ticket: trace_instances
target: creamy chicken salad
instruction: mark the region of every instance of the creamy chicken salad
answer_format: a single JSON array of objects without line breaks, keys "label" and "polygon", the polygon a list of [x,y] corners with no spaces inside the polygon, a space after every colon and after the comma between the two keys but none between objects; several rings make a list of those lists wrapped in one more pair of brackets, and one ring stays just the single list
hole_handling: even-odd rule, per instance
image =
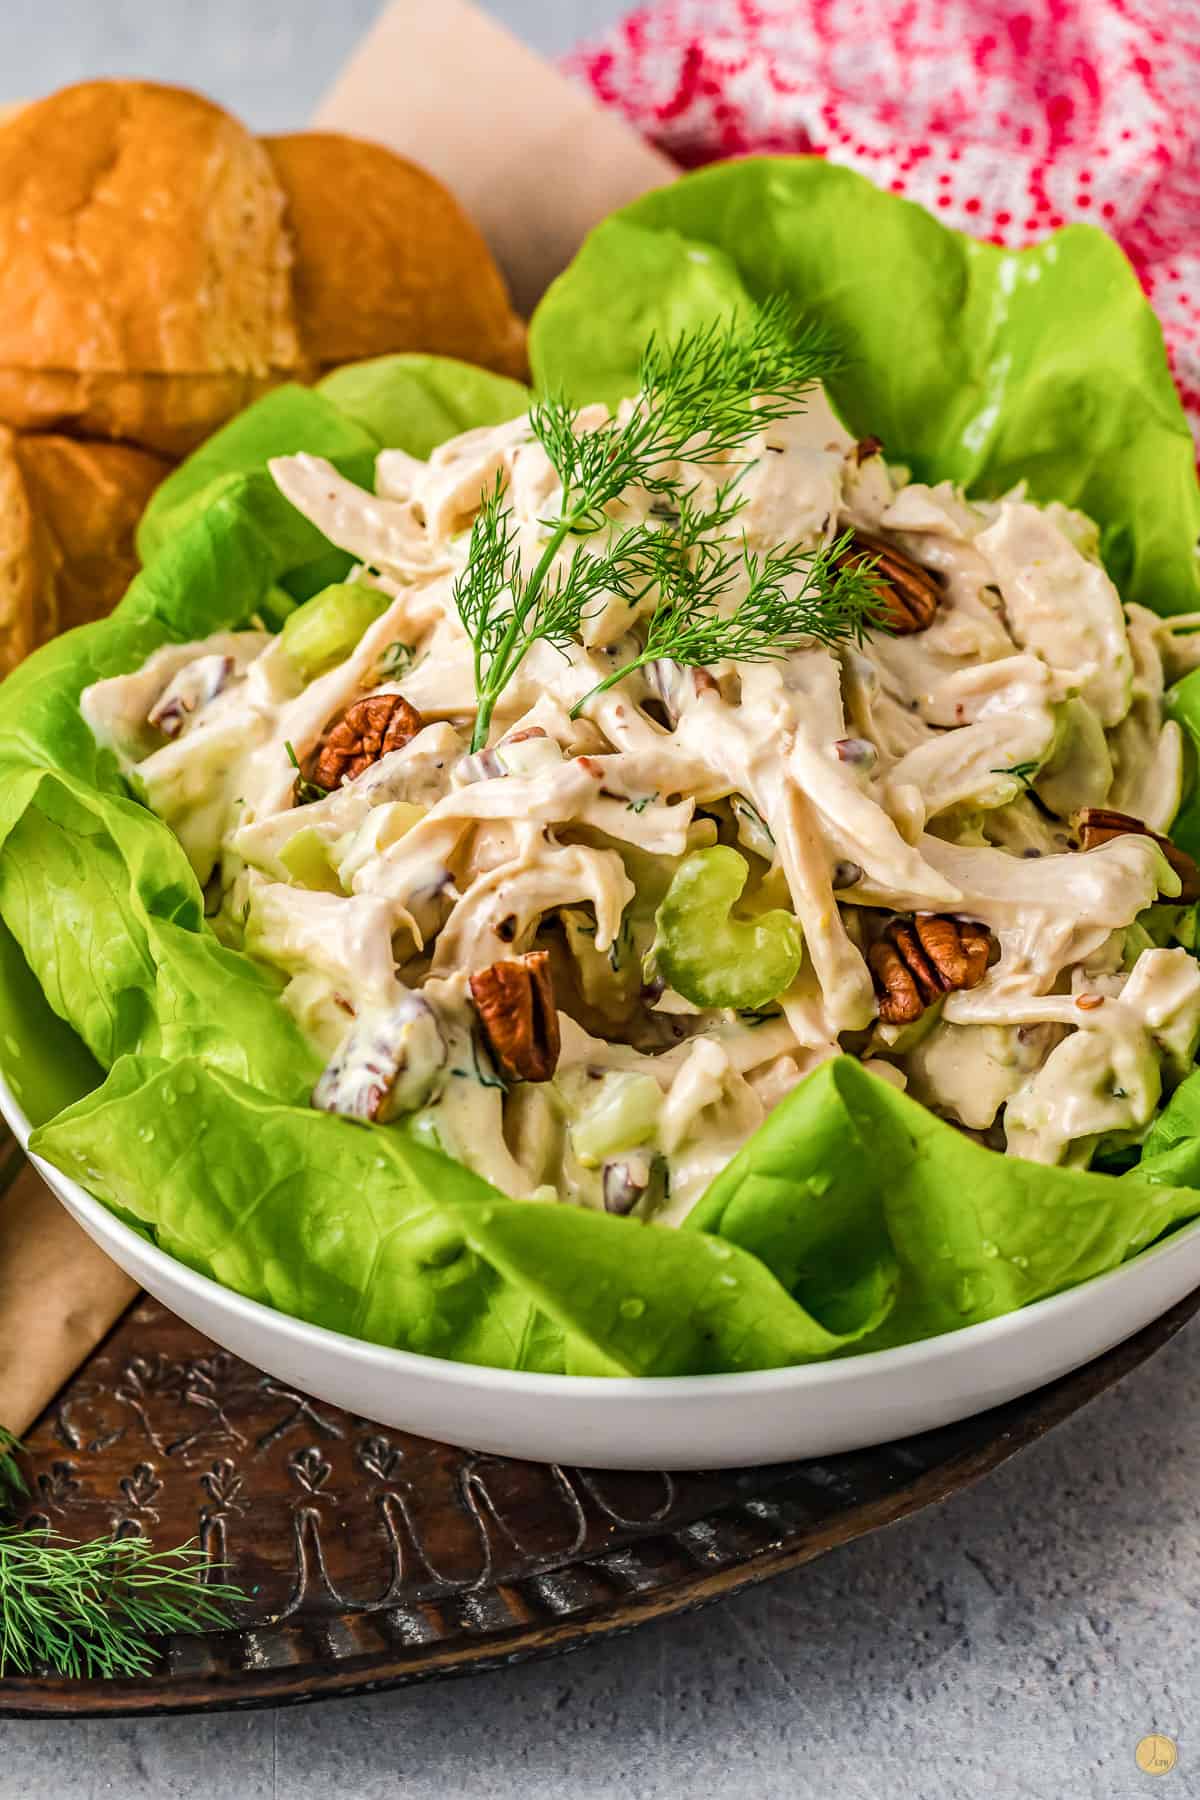
[{"label": "creamy chicken salad", "polygon": [[[137,672],[96,683],[82,697],[86,722],[187,850],[218,936],[283,971],[282,1000],[326,1058],[312,1104],[359,1119],[399,1120],[513,1197],[538,1197],[676,1224],[774,1106],[820,1063],[842,1051],[1002,1153],[1075,1166],[1139,1140],[1193,1060],[1200,1035],[1200,967],[1192,955],[1196,868],[1166,841],[1185,780],[1181,732],[1164,714],[1164,685],[1200,661],[1199,619],[1167,620],[1122,601],[1100,560],[1096,530],[1082,514],[1014,492],[988,502],[910,480],[874,440],[852,440],[817,389],[727,454],[678,466],[673,490],[633,484],[607,502],[597,529],[546,554],[564,492],[554,461],[527,418],[455,437],[422,462],[396,449],[381,453],[371,494],[308,454],[274,462],[277,488],[357,565],[348,578],[291,613],[279,634],[253,628],[159,649]],[[586,607],[576,629],[531,640],[478,741],[480,658],[461,601],[480,506],[503,494],[511,554],[553,582],[633,529],[677,530],[681,509],[717,519],[732,490],[742,559],[717,601],[728,619],[785,543],[867,575],[878,605],[860,630],[794,640],[776,654],[690,663],[645,654],[656,586],[622,583]],[[588,407],[573,422],[584,436],[612,424],[608,408]],[[797,563],[776,586],[786,595],[805,581]]]}]

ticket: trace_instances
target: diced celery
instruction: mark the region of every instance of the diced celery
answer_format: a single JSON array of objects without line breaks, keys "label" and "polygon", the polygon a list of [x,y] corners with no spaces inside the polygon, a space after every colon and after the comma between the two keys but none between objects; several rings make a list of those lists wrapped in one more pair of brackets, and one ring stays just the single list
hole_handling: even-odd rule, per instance
[{"label": "diced celery", "polygon": [[283,624],[279,638],[288,656],[305,679],[311,679],[349,654],[371,624],[387,610],[391,602],[388,596],[368,587],[351,583],[331,585],[288,615]]},{"label": "diced celery", "polygon": [[1195,954],[1197,950],[1197,917],[1200,907],[1194,904],[1186,905],[1159,902],[1144,909],[1127,929],[1124,951],[1124,966],[1129,969],[1143,949],[1153,947],[1169,947],[1175,943]]},{"label": "diced celery", "polygon": [[365,862],[382,853],[410,830],[425,816],[427,809],[412,802],[396,801],[384,803],[373,808],[362,825],[338,837],[331,847],[331,858],[338,869],[343,882],[349,884]]},{"label": "diced celery", "polygon": [[427,1108],[408,1116],[404,1122],[404,1127],[408,1134],[418,1143],[429,1149],[441,1152],[446,1148],[438,1128],[438,1115],[435,1108]]},{"label": "diced celery", "polygon": [[804,947],[799,923],[791,913],[779,909],[743,919],[734,918],[732,909],[741,894],[749,873],[745,859],[727,845],[691,852],[680,865],[656,916],[657,935],[652,955],[661,977],[687,1000],[700,1007],[748,1009],[764,1006],[792,985],[800,966]]},{"label": "diced celery", "polygon": [[280,851],[279,858],[294,884],[313,890],[340,894],[344,891],[329,857],[328,847],[316,829],[305,828],[294,835]]},{"label": "diced celery", "polygon": [[1056,735],[1051,751],[1032,778],[1038,797],[1053,811],[1065,817],[1083,808],[1103,805],[1113,779],[1113,764],[1103,725],[1093,709],[1077,695],[1056,707]]},{"label": "diced celery", "polygon": [[657,1128],[662,1100],[662,1090],[652,1076],[634,1072],[614,1071],[603,1077],[592,1099],[570,1127],[571,1141],[577,1157],[586,1168],[598,1167],[605,1157],[617,1150],[632,1148],[651,1140]]},{"label": "diced celery", "polygon": [[1155,947],[1155,940],[1141,920],[1136,919],[1125,929],[1122,948],[1122,966],[1125,971],[1131,971],[1143,951]]},{"label": "diced celery", "polygon": [[907,1055],[916,1050],[930,1034],[941,1019],[943,1000],[940,998],[924,1009],[917,1019],[902,1024],[888,1023],[877,1021],[873,1030],[873,1041],[891,1053]]},{"label": "diced celery", "polygon": [[258,604],[257,615],[266,630],[279,633],[287,619],[297,610],[297,601],[281,586],[277,584],[271,586]]}]

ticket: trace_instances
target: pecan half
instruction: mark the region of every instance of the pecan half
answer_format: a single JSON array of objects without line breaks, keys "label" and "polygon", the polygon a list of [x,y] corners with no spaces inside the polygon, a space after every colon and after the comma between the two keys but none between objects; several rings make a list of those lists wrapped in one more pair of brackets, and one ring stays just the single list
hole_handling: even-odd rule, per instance
[{"label": "pecan half", "polygon": [[422,729],[424,722],[420,713],[400,695],[394,692],[369,695],[353,703],[328,732],[324,742],[303,772],[307,782],[330,791],[355,778],[386,754],[404,747]]},{"label": "pecan half", "polygon": [[500,961],[469,977],[469,985],[488,1047],[502,1071],[511,1079],[538,1082],[549,1080],[556,1067],[560,1049],[559,1026],[547,951],[535,951],[515,959]]},{"label": "pecan half", "polygon": [[1182,904],[1192,904],[1200,900],[1200,867],[1187,853],[1174,846],[1167,837],[1153,831],[1141,820],[1113,809],[1090,808],[1082,810],[1077,817],[1077,827],[1082,850],[1089,851],[1119,836],[1131,834],[1150,837],[1157,843],[1182,885],[1178,900]]},{"label": "pecan half", "polygon": [[867,954],[880,1002],[879,1016],[884,1023],[903,1024],[917,1019],[926,1007],[946,993],[971,989],[980,984],[987,970],[993,939],[984,925],[937,914],[917,914],[911,923],[894,919]]},{"label": "pecan half", "polygon": [[838,560],[840,566],[848,568],[873,559],[875,584],[883,602],[885,626],[896,635],[911,635],[926,630],[933,623],[940,600],[940,586],[937,576],[893,545],[864,531],[854,531],[850,546]]}]

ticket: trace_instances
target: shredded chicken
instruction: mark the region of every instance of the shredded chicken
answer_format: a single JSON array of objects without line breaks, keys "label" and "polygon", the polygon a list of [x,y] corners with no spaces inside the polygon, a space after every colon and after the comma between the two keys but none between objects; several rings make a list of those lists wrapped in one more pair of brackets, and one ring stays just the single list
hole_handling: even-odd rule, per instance
[{"label": "shredded chicken", "polygon": [[[379,1016],[417,990],[438,1015],[446,1062],[394,1089],[423,1097],[411,1126],[510,1192],[679,1219],[770,1110],[820,1061],[846,1048],[943,1115],[1022,1157],[1085,1165],[1101,1146],[1137,1142],[1194,1055],[1200,1031],[1200,974],[1191,956],[1161,936],[1179,882],[1152,836],[1129,833],[1084,853],[1073,825],[1079,809],[1109,806],[1166,833],[1180,801],[1184,746],[1164,711],[1165,684],[1200,663],[1200,620],[1163,621],[1122,601],[1100,562],[1090,522],[1061,506],[1036,507],[1019,488],[997,502],[973,502],[948,484],[909,483],[876,452],[861,456],[821,397],[748,447],[740,525],[752,545],[829,541],[846,526],[881,536],[937,577],[940,600],[929,628],[833,650],[812,643],[766,663],[638,672],[571,713],[637,640],[640,603],[613,596],[566,648],[536,643],[499,699],[487,749],[472,756],[473,651],[452,599],[477,507],[498,479],[507,486],[522,555],[537,556],[560,496],[554,469],[524,420],[461,435],[423,462],[395,449],[380,455],[374,495],[305,454],[272,465],[278,487],[388,601],[344,661],[304,682],[278,639],[246,631],[160,651],[135,673],[97,683],[83,698],[84,717],[187,848],[220,934],[288,973],[283,1001],[333,1060],[324,1092],[361,1091],[345,1061]],[[746,916],[783,907],[800,924],[804,959],[791,985],[763,1010],[704,1009],[655,979],[656,911],[682,858],[721,841],[747,860]],[[550,950],[562,1041],[552,1082],[506,1089],[473,1029],[468,977],[537,948]],[[895,914],[939,914],[987,928],[992,962],[976,985],[940,996],[912,1023],[882,1024],[869,953]],[[412,739],[323,796],[296,779],[352,704],[371,694],[399,694],[420,720]],[[614,528],[648,516],[652,496],[633,490],[610,509]],[[721,480],[720,467],[688,471],[704,490]],[[594,429],[608,414],[590,407],[579,422]]]}]

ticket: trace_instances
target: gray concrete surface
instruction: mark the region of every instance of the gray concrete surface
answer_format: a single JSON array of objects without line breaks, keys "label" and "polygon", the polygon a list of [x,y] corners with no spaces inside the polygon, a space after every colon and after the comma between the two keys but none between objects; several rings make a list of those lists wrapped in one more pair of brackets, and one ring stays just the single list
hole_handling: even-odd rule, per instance
[{"label": "gray concrete surface", "polygon": [[[98,1724],[0,1723],[0,1800],[260,1800],[787,1800],[1135,1800],[1135,1796],[1200,1796],[1200,1378],[1200,1325],[1111,1394],[999,1474],[940,1509],[722,1606],[562,1660],[423,1689],[284,1713]],[[376,6],[356,0],[1,0],[0,99],[17,97],[91,72],[134,73],[187,80],[209,90],[264,129],[299,121]],[[544,50],[559,51],[621,10],[614,0],[492,0],[492,10]],[[1168,1732],[1179,1744],[1179,1766],[1158,1783],[1135,1768],[1135,1745],[1148,1732]]]}]

